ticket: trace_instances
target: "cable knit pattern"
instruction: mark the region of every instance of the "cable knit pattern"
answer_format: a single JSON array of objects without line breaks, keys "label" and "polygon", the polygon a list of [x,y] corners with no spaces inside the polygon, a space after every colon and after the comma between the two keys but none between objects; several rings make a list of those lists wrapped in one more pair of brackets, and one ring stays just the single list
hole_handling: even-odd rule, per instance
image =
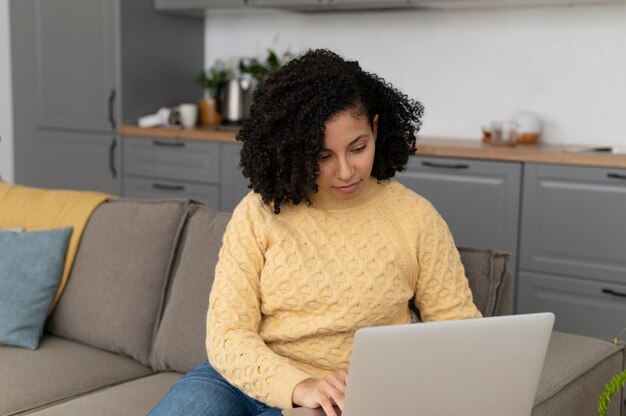
[{"label": "cable knit pattern", "polygon": [[298,383],[310,377],[320,378],[330,372],[348,368],[354,333],[360,327],[410,323],[408,303],[413,297],[424,321],[481,317],[474,304],[460,258],[446,224],[429,202],[396,182],[370,179],[359,196],[347,201],[335,199],[322,191],[314,196],[312,205],[285,206],[278,216],[252,192],[237,207],[225,233],[210,299],[207,327],[207,349],[210,362],[230,382],[252,397],[273,406],[292,408],[292,391]]}]

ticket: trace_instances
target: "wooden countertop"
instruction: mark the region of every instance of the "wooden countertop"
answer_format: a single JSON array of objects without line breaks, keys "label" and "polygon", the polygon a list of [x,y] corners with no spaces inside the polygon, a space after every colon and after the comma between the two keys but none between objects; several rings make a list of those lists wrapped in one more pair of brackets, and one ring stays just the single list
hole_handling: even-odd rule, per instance
[{"label": "wooden countertop", "polygon": [[166,138],[177,139],[196,140],[215,141],[235,143],[240,143],[235,140],[236,128],[219,126],[217,127],[198,127],[194,129],[168,128],[144,128],[133,125],[122,125],[119,130],[120,134],[124,136],[156,138]]},{"label": "wooden countertop", "polygon": [[[594,147],[594,145],[518,145],[514,147],[498,147],[483,143],[479,140],[465,140],[420,136],[417,142],[417,155],[477,159],[497,161],[505,161],[573,165],[603,167],[626,168],[626,154],[618,154],[571,151],[577,149]],[[142,128],[131,125],[122,125],[119,132],[124,136],[216,141],[234,143],[238,143],[235,139],[236,128],[230,127],[201,127],[189,130],[162,128]]]}]

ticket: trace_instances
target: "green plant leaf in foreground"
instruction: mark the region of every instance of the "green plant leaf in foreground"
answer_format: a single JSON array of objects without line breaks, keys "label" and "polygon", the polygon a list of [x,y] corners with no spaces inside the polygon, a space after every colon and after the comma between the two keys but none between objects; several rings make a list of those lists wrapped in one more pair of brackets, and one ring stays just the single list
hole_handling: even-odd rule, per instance
[{"label": "green plant leaf in foreground", "polygon": [[612,396],[619,390],[623,387],[626,382],[626,370],[625,370],[613,377],[609,383],[605,385],[605,389],[601,395],[599,396],[598,407],[599,416],[606,416],[607,408]]}]

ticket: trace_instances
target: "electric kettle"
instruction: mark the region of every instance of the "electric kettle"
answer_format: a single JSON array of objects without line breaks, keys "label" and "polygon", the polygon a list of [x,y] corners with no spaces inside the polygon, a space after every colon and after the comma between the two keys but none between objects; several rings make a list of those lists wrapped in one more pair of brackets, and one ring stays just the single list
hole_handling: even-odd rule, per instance
[{"label": "electric kettle", "polygon": [[237,125],[249,116],[249,111],[252,101],[253,94],[256,87],[256,80],[249,75],[245,74],[228,78],[221,82],[218,87],[217,94],[217,110],[220,114],[223,124]]}]

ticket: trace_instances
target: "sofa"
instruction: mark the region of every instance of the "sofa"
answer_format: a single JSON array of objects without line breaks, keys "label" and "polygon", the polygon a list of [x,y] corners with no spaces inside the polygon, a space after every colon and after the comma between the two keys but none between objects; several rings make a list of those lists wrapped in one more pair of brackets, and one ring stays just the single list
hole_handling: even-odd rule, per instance
[{"label": "sofa", "polygon": [[[205,314],[222,236],[230,216],[189,200],[145,200],[121,198],[103,203],[93,213],[84,230],[67,285],[56,307],[46,322],[44,334],[36,351],[0,346],[0,415],[145,415],[181,376],[205,359]],[[564,333],[554,332],[549,345],[532,415],[536,416],[559,415],[596,415],[597,398],[610,378],[624,369],[624,347],[619,343]],[[476,304],[485,316],[511,314],[513,279],[505,267],[508,254],[486,248],[459,248]],[[607,415],[622,415],[621,391],[612,399]]]}]

